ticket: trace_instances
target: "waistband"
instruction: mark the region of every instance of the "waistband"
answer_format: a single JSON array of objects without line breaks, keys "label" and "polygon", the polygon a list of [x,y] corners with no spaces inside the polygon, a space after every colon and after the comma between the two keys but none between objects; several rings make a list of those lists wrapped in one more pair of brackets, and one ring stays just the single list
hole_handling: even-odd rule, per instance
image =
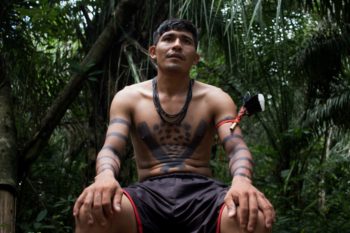
[{"label": "waistband", "polygon": [[163,179],[170,178],[174,178],[191,179],[196,178],[198,179],[209,180],[214,178],[194,173],[187,173],[181,172],[183,173],[173,172],[175,173],[170,173],[162,175],[160,175],[149,177],[139,182],[149,181]]}]

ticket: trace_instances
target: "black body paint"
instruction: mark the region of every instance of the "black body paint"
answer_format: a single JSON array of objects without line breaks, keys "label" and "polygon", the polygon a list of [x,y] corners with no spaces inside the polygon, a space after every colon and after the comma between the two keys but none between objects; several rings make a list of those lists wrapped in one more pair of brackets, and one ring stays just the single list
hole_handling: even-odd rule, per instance
[{"label": "black body paint", "polygon": [[235,176],[241,176],[245,177],[249,179],[251,179],[251,176],[248,175],[243,173],[236,173],[232,175]]},{"label": "black body paint", "polygon": [[103,171],[108,169],[112,171],[113,171],[114,175],[115,173],[116,168],[111,164],[107,163],[105,163],[100,165],[99,165],[96,170],[99,175],[102,171]]},{"label": "black body paint", "polygon": [[229,140],[237,138],[238,139],[243,140],[243,137],[241,135],[237,134],[231,134],[227,136],[222,140],[222,143],[225,147],[225,145]]},{"label": "black body paint", "polygon": [[101,148],[103,149],[100,150],[108,150],[112,152],[113,154],[117,156],[120,155],[119,151],[112,146],[107,145]]},{"label": "black body paint", "polygon": [[[242,156],[242,154],[237,152],[244,150],[249,151],[247,147],[237,147],[239,148],[235,148],[229,155],[229,162],[230,172],[232,176],[239,174],[237,173],[242,174],[236,171],[240,169],[245,169],[249,171],[250,174],[252,174],[252,170],[251,166],[254,166],[254,164],[253,160],[245,155]],[[234,165],[239,161],[247,161],[251,164],[246,166],[245,165],[241,165],[234,168]],[[245,174],[246,177],[250,178],[251,177]],[[241,157],[237,157],[240,155],[241,155]]]},{"label": "black body paint", "polygon": [[241,169],[245,169],[249,171],[251,174],[252,172],[252,168],[251,167],[243,166],[239,166],[233,170],[232,173],[233,174],[234,174],[238,171],[237,170]]},{"label": "black body paint", "polygon": [[172,125],[164,123],[154,125],[152,128],[153,132],[151,130],[149,126],[144,122],[140,123],[137,127],[138,134],[158,161],[163,161],[165,164],[161,171],[166,172],[171,168],[180,168],[184,166],[184,161],[192,156],[194,151],[198,146],[202,140],[206,132],[208,126],[206,122],[202,120],[194,132],[192,139],[191,136],[191,125],[184,123],[180,125]]},{"label": "black body paint", "polygon": [[232,151],[229,153],[229,158],[232,159],[236,156],[238,152],[244,150],[248,151],[250,150],[246,147],[238,147],[236,148]]},{"label": "black body paint", "polygon": [[240,160],[243,160],[248,161],[251,165],[255,165],[254,164],[253,160],[247,157],[240,157],[236,159],[231,163],[234,164],[236,162]]},{"label": "black body paint", "polygon": [[116,118],[112,119],[109,123],[110,124],[119,124],[117,123],[126,125],[129,127],[130,127],[130,122],[127,121],[127,120],[120,118]]},{"label": "black body paint", "polygon": [[111,137],[111,136],[120,138],[121,139],[126,142],[128,138],[128,137],[120,133],[116,132],[110,132],[112,133],[109,133],[105,136],[107,137]]}]

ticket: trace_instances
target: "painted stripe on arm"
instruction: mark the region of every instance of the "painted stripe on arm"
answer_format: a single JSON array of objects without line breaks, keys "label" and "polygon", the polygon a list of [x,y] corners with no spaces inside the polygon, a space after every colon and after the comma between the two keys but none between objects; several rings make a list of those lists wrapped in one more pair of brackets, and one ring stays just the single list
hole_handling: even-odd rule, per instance
[{"label": "painted stripe on arm", "polygon": [[248,151],[249,153],[249,149],[246,147],[237,147],[232,151],[230,152],[228,158],[229,156],[230,161],[231,160],[235,157],[237,156],[238,152],[243,151]]},{"label": "painted stripe on arm", "polygon": [[231,134],[227,136],[222,140],[222,145],[225,146],[225,144],[229,141],[234,139],[238,139],[243,140],[243,136],[239,134]]},{"label": "painted stripe on arm", "polygon": [[114,155],[119,156],[120,154],[120,153],[117,149],[112,146],[108,145],[104,145],[106,146],[103,146],[101,150],[107,150],[111,151]]},{"label": "painted stripe on arm", "polygon": [[252,159],[247,157],[240,157],[235,159],[231,162],[233,163],[229,162],[232,164],[232,165],[237,162],[240,161],[247,161],[252,165],[254,165],[254,163]]},{"label": "painted stripe on arm", "polygon": [[109,133],[105,136],[108,137],[116,137],[120,139],[121,139],[126,142],[128,138],[128,137],[118,132],[112,132],[110,133]]},{"label": "painted stripe on arm", "polygon": [[129,127],[131,126],[130,122],[124,119],[120,118],[115,118],[111,120],[110,120],[109,124],[111,125],[112,124],[123,124]]},{"label": "painted stripe on arm", "polygon": [[117,168],[112,165],[113,164],[107,163],[102,163],[104,164],[100,164],[96,169],[96,173],[99,174],[104,171],[107,170],[111,170],[115,176],[117,169]]}]

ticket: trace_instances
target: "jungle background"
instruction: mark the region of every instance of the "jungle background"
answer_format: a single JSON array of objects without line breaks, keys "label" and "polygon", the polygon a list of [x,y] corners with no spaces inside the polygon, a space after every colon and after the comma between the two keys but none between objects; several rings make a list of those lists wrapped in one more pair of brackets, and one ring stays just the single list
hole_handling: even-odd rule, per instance
[{"label": "jungle background", "polygon": [[[350,122],[350,0],[143,0],[0,0],[0,232],[72,232],[74,228],[72,212],[73,203],[84,187],[93,181],[95,157],[103,142],[108,120],[109,106],[114,94],[125,86],[152,78],[156,72],[147,55],[152,33],[158,24],[165,19],[175,17],[192,20],[200,29],[199,51],[202,57],[201,61],[191,72],[193,78],[218,86],[230,94],[239,107],[242,103],[242,98],[247,92],[265,94],[266,110],[258,115],[244,118],[240,124],[255,160],[254,184],[265,193],[277,211],[277,220],[272,231],[277,233],[298,232],[350,232]],[[229,183],[226,158],[219,143],[212,148],[212,166],[215,177]],[[123,186],[137,180],[131,145],[125,151],[120,179]]]}]

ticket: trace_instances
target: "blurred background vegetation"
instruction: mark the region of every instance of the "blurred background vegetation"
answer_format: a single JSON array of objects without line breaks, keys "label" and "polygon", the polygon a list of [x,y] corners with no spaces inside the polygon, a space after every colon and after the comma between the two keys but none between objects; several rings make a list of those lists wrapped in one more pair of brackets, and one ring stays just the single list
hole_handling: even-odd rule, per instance
[{"label": "blurred background vegetation", "polygon": [[[242,105],[242,98],[246,92],[264,94],[266,99],[266,111],[242,121],[241,126],[256,161],[254,183],[270,199],[277,211],[277,220],[272,232],[350,232],[350,123],[350,0],[312,0],[143,0],[0,0],[0,112],[10,117],[0,121],[0,138],[12,138],[13,142],[9,148],[0,140],[0,188],[9,191],[16,201],[16,232],[73,232],[72,208],[75,198],[93,180],[95,157],[103,142],[108,120],[109,105],[115,93],[127,85],[149,79],[156,74],[146,53],[153,31],[163,19],[174,17],[192,20],[200,29],[199,51],[202,57],[201,62],[191,71],[194,78],[220,87],[229,93],[238,105]],[[212,150],[215,177],[229,183],[226,159],[219,142]],[[125,186],[136,179],[132,147],[126,149],[120,181]],[[0,229],[8,227],[0,222]]]}]

